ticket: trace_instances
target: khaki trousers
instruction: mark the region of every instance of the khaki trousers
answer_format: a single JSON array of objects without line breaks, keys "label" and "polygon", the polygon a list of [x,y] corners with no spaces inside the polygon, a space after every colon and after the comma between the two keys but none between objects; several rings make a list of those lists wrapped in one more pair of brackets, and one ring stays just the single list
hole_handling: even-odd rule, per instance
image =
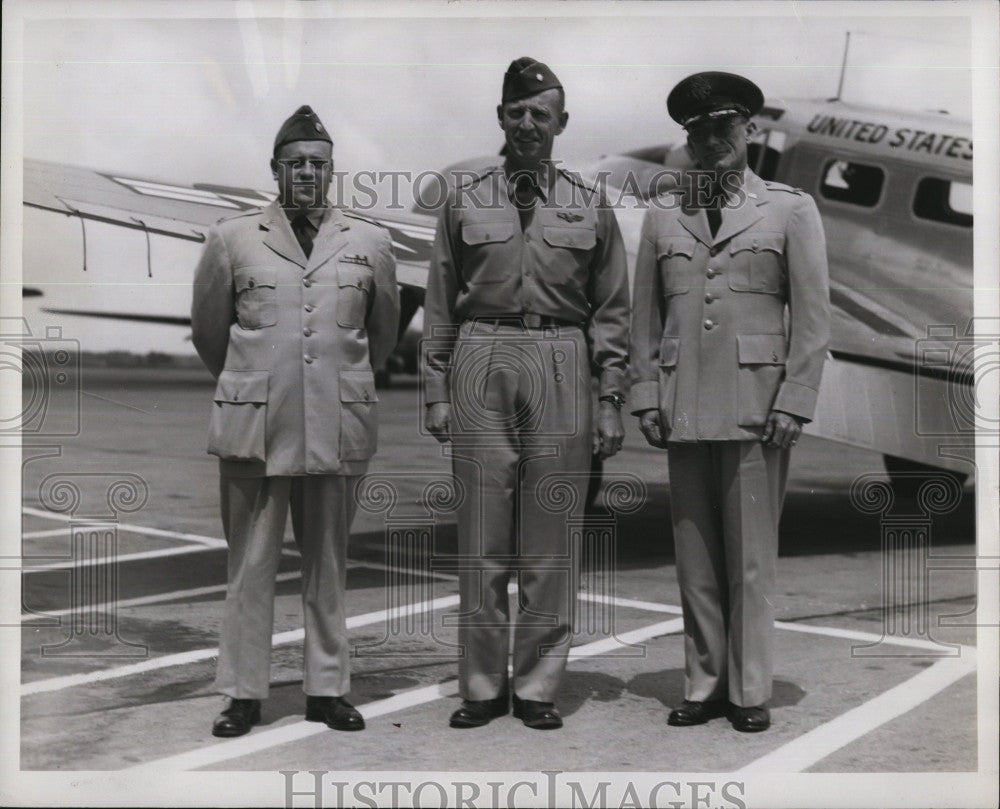
[{"label": "khaki trousers", "polygon": [[350,527],[356,508],[353,491],[357,477],[330,475],[291,477],[231,477],[224,475],[220,479],[222,524],[229,547],[228,582],[215,686],[218,691],[231,697],[260,699],[268,697],[275,584],[288,511],[290,507],[294,535],[302,557],[302,596],[305,634],[303,691],[310,696],[340,696],[350,691],[349,652],[345,610],[346,552]]},{"label": "khaki trousers", "polygon": [[590,372],[585,337],[579,328],[526,329],[516,326],[466,323],[462,326],[454,355],[451,383],[452,403],[453,469],[465,492],[458,512],[460,611],[458,620],[460,696],[465,699],[485,701],[507,691],[511,623],[507,587],[512,575],[518,576],[519,596],[513,631],[513,687],[521,699],[554,702],[570,647],[578,581],[578,536],[574,536],[567,516],[582,514],[591,452],[592,413]]},{"label": "khaki trousers", "polygon": [[760,441],[714,441],[694,443],[671,442],[668,453],[671,505],[678,578],[681,592],[684,623],[686,668],[685,699],[699,701],[726,699],[738,706],[750,707],[763,704],[771,697],[773,672],[773,605],[778,547],[778,525],[787,477],[789,451],[763,447]]}]

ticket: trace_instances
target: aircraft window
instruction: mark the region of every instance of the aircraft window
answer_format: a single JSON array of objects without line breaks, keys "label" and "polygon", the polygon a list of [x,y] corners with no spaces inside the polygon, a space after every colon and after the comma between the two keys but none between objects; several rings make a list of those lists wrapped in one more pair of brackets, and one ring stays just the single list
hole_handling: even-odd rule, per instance
[{"label": "aircraft window", "polygon": [[820,190],[824,197],[831,200],[850,203],[867,207],[874,207],[879,200],[884,183],[885,172],[879,167],[840,160],[833,160],[826,165]]},{"label": "aircraft window", "polygon": [[913,206],[913,213],[920,218],[967,227],[971,227],[973,223],[972,184],[952,181],[938,178],[924,177],[917,185]]},{"label": "aircraft window", "polygon": [[774,131],[767,129],[758,129],[748,147],[748,163],[755,173],[763,179],[768,180],[773,180],[777,172],[778,163],[785,144],[785,133],[781,131]]}]

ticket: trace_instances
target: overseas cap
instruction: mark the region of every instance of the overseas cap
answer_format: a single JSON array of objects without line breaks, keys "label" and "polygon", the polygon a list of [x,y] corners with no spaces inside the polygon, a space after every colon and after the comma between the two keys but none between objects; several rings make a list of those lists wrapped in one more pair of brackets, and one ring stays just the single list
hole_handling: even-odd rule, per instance
[{"label": "overseas cap", "polygon": [[694,74],[680,81],[670,93],[667,99],[667,106],[670,117],[685,127],[703,120],[727,117],[733,115],[743,115],[751,117],[760,111],[764,103],[763,93],[757,85],[745,78],[735,74],[714,71]]},{"label": "overseas cap", "polygon": [[502,103],[515,101],[535,95],[545,90],[556,88],[562,89],[562,85],[548,66],[529,57],[520,57],[511,63],[504,77],[502,92]]},{"label": "overseas cap", "polygon": [[311,140],[327,141],[332,144],[332,140],[326,129],[310,106],[304,104],[282,124],[275,138],[273,152],[275,156],[283,145],[294,141]]}]

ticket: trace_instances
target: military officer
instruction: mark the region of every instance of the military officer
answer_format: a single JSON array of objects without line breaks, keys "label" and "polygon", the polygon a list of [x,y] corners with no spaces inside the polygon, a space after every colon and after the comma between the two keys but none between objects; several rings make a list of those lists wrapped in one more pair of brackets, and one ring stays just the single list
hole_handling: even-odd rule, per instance
[{"label": "military officer", "polygon": [[331,136],[311,108],[304,105],[283,123],[275,138],[271,166],[280,196],[272,205],[224,220],[211,229],[194,280],[192,322],[194,346],[217,382],[212,410],[208,451],[220,458],[222,523],[229,548],[228,583],[216,679],[216,689],[232,699],[213,725],[214,736],[241,736],[260,720],[260,701],[268,695],[275,580],[289,506],[296,542],[301,550],[306,718],[344,731],[364,728],[363,717],[344,697],[350,688],[345,603],[346,545],[355,507],[353,486],[376,449],[376,400],[373,369],[382,363],[396,342],[399,305],[390,237],[383,228],[328,203],[327,196],[333,172]]},{"label": "military officer", "polygon": [[749,120],[764,105],[761,90],[746,78],[710,71],[685,78],[669,93],[668,114],[686,129],[688,144],[699,169],[686,184],[646,212],[637,256],[631,344],[632,370],[631,407],[649,444],[668,450],[672,520],[684,619],[686,664],[685,701],[669,713],[670,725],[695,725],[725,713],[737,731],[757,732],[769,728],[773,662],[773,605],[779,517],[785,489],[790,449],[814,411],[830,328],[827,264],[822,224],[812,197],[797,189],[760,179],[747,166],[747,150],[755,125]]},{"label": "military officer", "polygon": [[[524,56],[512,62],[505,75],[497,115],[506,143],[504,165],[486,168],[452,191],[439,221],[428,281],[423,369],[426,400],[426,428],[442,442],[452,441],[453,468],[465,494],[459,513],[460,600],[459,675],[462,704],[450,717],[451,727],[478,727],[511,710],[530,728],[549,729],[563,726],[554,702],[570,645],[578,575],[577,560],[559,498],[568,492],[582,506],[592,450],[606,458],[619,451],[623,434],[620,411],[627,356],[629,310],[625,250],[613,212],[594,190],[550,161],[553,143],[568,122],[562,85],[547,65]],[[513,628],[513,689],[508,682],[509,615],[507,585],[516,572],[519,584],[519,605]],[[591,368],[599,375],[599,400],[595,411],[592,401]]]}]

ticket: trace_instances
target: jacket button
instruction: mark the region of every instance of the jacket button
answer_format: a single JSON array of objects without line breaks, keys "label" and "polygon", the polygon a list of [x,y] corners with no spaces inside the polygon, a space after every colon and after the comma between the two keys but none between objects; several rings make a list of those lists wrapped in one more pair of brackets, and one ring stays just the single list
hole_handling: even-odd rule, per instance
[{"label": "jacket button", "polygon": [[710,256],[716,256],[720,253],[720,248],[716,247],[712,247],[709,251]]},{"label": "jacket button", "polygon": [[705,298],[704,296],[705,303],[709,304],[715,300],[715,297],[711,294],[713,293],[706,293]]},{"label": "jacket button", "polygon": [[250,278],[248,282],[248,288],[252,289],[256,286],[254,279]]},{"label": "jacket button", "polygon": [[719,273],[713,268],[709,268],[706,273],[706,277],[710,279],[712,279]]},{"label": "jacket button", "polygon": [[710,319],[706,319],[703,324],[705,329],[710,330],[715,327],[716,324]]},{"label": "jacket button", "polygon": [[314,309],[313,305],[309,304],[304,305],[304,310],[311,313]]},{"label": "jacket button", "polygon": [[303,280],[303,285],[308,288],[312,286],[312,282],[311,279],[307,278]]},{"label": "jacket button", "polygon": [[304,359],[305,363],[310,364],[313,362],[313,357],[309,355],[304,355]]},{"label": "jacket button", "polygon": [[238,401],[239,399],[239,394],[238,392],[234,392],[233,397],[233,401]]},{"label": "jacket button", "polygon": [[310,328],[307,327],[303,329],[303,335],[307,337],[311,336],[313,332]]}]

